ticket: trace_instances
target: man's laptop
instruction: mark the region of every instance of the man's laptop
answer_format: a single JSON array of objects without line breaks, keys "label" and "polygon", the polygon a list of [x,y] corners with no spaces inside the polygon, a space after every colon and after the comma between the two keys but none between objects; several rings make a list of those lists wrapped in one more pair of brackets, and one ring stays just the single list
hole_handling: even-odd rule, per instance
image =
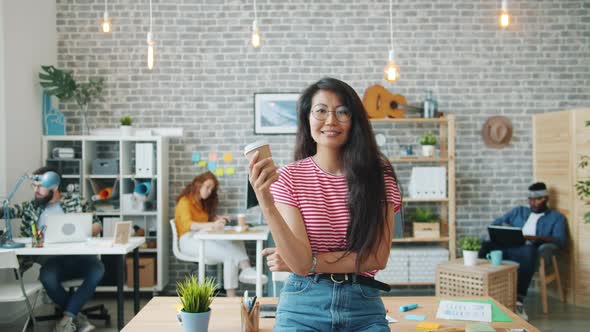
[{"label": "man's laptop", "polygon": [[523,235],[521,228],[508,226],[499,226],[491,225],[487,227],[491,242],[501,246],[513,247],[511,246],[519,246],[527,243]]},{"label": "man's laptop", "polygon": [[92,213],[68,213],[66,214],[51,214],[47,216],[46,229],[44,235],[44,243],[61,243],[84,242],[92,236]]}]

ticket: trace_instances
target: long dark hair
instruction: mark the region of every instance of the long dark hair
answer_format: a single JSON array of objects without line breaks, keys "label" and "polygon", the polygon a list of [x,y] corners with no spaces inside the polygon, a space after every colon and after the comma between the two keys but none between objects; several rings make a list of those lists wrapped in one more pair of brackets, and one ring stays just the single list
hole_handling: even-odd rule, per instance
[{"label": "long dark hair", "polygon": [[370,122],[361,100],[357,94],[348,84],[333,78],[324,78],[305,89],[297,103],[298,121],[294,159],[299,160],[315,155],[317,151],[316,144],[312,137],[309,120],[313,97],[320,90],[327,90],[337,95],[341,103],[352,112],[351,125],[348,138],[342,148],[342,159],[348,186],[348,209],[351,217],[346,236],[348,245],[345,249],[347,255],[351,252],[357,252],[356,271],[360,271],[360,263],[369,257],[372,253],[376,256],[378,247],[382,244],[383,238],[382,233],[384,224],[388,232],[392,232],[386,219],[386,210],[387,202],[384,178],[385,174],[392,176],[398,182],[393,168],[387,159],[378,149]]},{"label": "long dark hair", "polygon": [[[213,220],[216,215],[216,210],[218,206],[218,195],[217,193],[219,185],[219,182],[215,175],[209,171],[196,176],[183,190],[177,198],[176,201],[178,203],[182,197],[187,197],[192,200],[194,199],[198,201],[201,205],[204,210],[208,213],[209,219]],[[210,179],[214,181],[214,188],[210,195],[207,199],[202,199],[200,196],[200,190],[202,185],[205,181]]]}]

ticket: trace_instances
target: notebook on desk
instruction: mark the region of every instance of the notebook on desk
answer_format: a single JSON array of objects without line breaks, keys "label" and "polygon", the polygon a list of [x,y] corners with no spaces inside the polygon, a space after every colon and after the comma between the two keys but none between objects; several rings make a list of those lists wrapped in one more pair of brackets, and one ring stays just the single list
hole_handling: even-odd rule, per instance
[{"label": "notebook on desk", "polygon": [[46,229],[44,235],[44,243],[65,243],[84,242],[92,236],[92,213],[69,213],[67,214],[51,214],[47,216]]},{"label": "notebook on desk", "polygon": [[519,246],[525,244],[526,241],[523,235],[521,228],[508,226],[497,226],[491,225],[487,227],[491,242],[498,245],[509,247],[512,246]]}]

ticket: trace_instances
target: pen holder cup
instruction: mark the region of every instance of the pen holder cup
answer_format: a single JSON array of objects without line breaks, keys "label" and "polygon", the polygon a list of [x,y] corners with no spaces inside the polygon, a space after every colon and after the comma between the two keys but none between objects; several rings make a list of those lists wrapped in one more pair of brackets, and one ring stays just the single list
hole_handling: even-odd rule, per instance
[{"label": "pen holder cup", "polygon": [[241,313],[241,332],[259,332],[259,304],[257,301],[249,314],[248,309],[244,305],[243,301],[241,301],[240,309]]}]

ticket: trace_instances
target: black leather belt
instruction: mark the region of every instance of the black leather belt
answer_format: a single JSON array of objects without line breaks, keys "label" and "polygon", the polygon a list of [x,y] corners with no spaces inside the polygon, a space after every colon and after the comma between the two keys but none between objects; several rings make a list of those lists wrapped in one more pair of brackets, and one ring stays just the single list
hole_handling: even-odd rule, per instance
[{"label": "black leather belt", "polygon": [[329,280],[333,282],[338,284],[347,283],[352,283],[357,282],[361,284],[387,292],[391,290],[391,288],[388,284],[378,281],[373,278],[351,273],[350,274],[338,273],[332,274],[319,274],[316,276],[320,279]]}]

